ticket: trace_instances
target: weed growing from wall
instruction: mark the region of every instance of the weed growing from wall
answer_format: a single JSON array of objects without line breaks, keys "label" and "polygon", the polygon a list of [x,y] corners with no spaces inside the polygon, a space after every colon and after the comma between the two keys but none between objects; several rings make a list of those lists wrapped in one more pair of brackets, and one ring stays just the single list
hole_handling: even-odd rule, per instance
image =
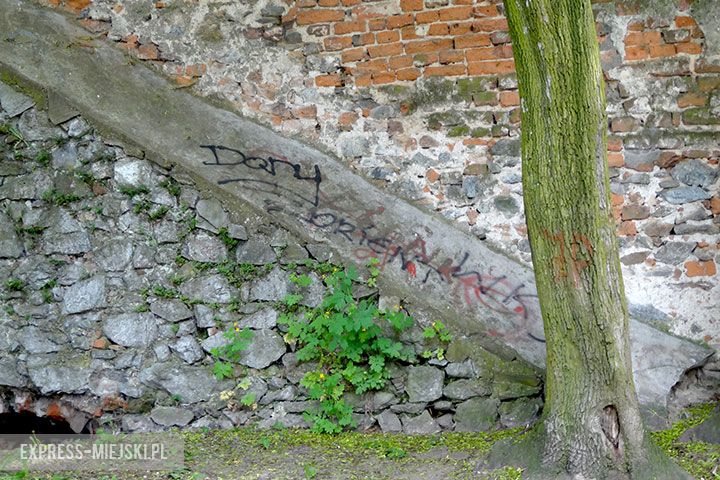
[{"label": "weed growing from wall", "polygon": [[[357,425],[352,416],[352,407],[344,401],[343,396],[346,390],[350,389],[359,394],[372,390],[382,389],[390,375],[387,368],[389,361],[414,361],[413,352],[385,333],[389,326],[396,335],[412,326],[413,320],[397,307],[390,311],[379,310],[376,298],[356,300],[353,296],[353,285],[362,283],[355,269],[351,267],[345,271],[337,268],[324,279],[328,292],[318,308],[306,308],[299,305],[303,297],[297,294],[289,295],[284,301],[287,312],[278,319],[278,323],[287,324],[286,342],[298,344],[297,357],[299,361],[318,361],[318,368],[305,374],[300,384],[307,389],[310,398],[319,402],[319,407],[305,413],[304,417],[312,426],[313,431],[325,433],[338,433],[347,427],[353,427]],[[305,275],[292,275],[291,280],[300,286],[309,286],[310,278]],[[379,271],[371,265],[371,274],[367,284],[375,285]]]}]

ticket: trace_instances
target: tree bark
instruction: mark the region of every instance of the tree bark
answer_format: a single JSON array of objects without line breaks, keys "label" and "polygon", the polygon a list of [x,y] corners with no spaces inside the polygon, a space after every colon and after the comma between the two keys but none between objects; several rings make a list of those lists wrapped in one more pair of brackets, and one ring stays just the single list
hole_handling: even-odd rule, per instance
[{"label": "tree bark", "polygon": [[651,444],[643,428],[632,375],[628,329],[628,317],[609,193],[609,181],[606,155],[607,131],[603,75],[590,0],[504,0],[514,51],[522,108],[522,155],[524,203],[535,275],[547,342],[546,401],[542,420],[529,439],[540,449],[542,471],[579,478],[683,478],[684,473]]}]

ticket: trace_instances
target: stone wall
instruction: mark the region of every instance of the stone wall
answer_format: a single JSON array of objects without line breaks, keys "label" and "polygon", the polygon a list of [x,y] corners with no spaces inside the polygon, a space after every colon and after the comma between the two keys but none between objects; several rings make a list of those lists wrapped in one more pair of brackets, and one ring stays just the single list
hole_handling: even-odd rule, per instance
[{"label": "stone wall", "polygon": [[[339,261],[328,245],[304,243],[242,204],[219,200],[217,191],[199,184],[185,173],[161,168],[135,150],[104,138],[72,110],[48,112],[32,107],[32,100],[0,83],[0,278],[0,413],[28,411],[55,419],[65,419],[76,432],[100,427],[130,431],[149,431],[172,427],[228,427],[248,424],[305,426],[301,413],[314,406],[300,380],[313,366],[297,361],[294,345],[285,341],[287,327],[277,322],[286,295],[301,292],[307,305],[317,306],[326,290],[317,264]],[[540,372],[511,356],[502,358],[476,347],[459,335],[446,346],[447,354],[424,358],[422,353],[432,346],[421,332],[433,319],[416,313],[416,326],[398,338],[418,355],[416,362],[394,364],[386,390],[349,396],[359,428],[429,434],[443,430],[471,431],[523,425],[533,420],[542,408]],[[248,327],[254,334],[231,379],[214,378],[212,348],[226,343],[224,331]],[[358,284],[358,296],[378,298],[382,307],[402,305],[401,300]],[[293,275],[309,274],[310,286],[301,287],[291,281]],[[245,406],[239,401],[248,392],[254,393],[254,404]]]},{"label": "stone wall", "polygon": [[[378,184],[448,218],[504,252],[529,264],[530,258],[523,217],[519,138],[520,106],[507,28],[500,1],[446,0],[296,0],[196,4],[179,1],[147,3],[80,0],[54,3],[79,14],[80,22],[94,33],[105,35],[129,53],[129,62],[145,60],[176,80],[177,85],[220,100],[280,132],[323,147]],[[618,221],[625,286],[633,314],[680,335],[719,346],[720,290],[717,279],[720,207],[718,188],[720,60],[718,49],[718,3],[710,0],[594,1],[602,59],[607,81],[609,146],[614,212]]]}]

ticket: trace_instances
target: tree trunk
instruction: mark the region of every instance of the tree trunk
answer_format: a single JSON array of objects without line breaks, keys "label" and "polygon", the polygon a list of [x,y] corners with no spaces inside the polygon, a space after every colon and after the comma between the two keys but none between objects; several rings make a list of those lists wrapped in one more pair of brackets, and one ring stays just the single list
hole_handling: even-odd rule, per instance
[{"label": "tree trunk", "polygon": [[684,473],[651,444],[642,425],[632,374],[628,330],[628,318],[610,199],[606,151],[606,120],[603,75],[590,0],[504,0],[513,43],[522,107],[522,155],[524,203],[537,286],[547,342],[546,402],[542,421],[527,441],[538,446],[539,468],[553,479],[563,475],[580,478],[683,478]]}]

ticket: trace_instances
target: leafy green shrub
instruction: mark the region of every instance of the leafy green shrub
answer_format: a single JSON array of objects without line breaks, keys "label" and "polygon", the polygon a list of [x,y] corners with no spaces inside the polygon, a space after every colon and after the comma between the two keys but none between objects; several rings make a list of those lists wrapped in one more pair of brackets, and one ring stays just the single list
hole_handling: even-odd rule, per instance
[{"label": "leafy green shrub", "polygon": [[[399,342],[385,335],[382,324],[389,325],[396,334],[408,328],[413,324],[412,318],[400,311],[399,307],[391,311],[382,311],[378,307],[375,299],[356,300],[352,294],[353,284],[360,282],[357,272],[352,266],[347,271],[336,268],[325,280],[330,292],[317,308],[300,307],[301,296],[296,294],[286,297],[285,304],[288,311],[279,318],[278,322],[289,326],[285,341],[298,343],[297,357],[299,361],[318,361],[317,370],[306,373],[300,384],[307,388],[310,398],[319,401],[319,408],[304,413],[306,420],[311,423],[314,431],[328,433],[338,433],[346,427],[353,427],[352,408],[342,399],[347,388],[358,394],[383,388],[389,376],[387,365],[391,360],[412,361],[415,355]],[[305,275],[290,277],[294,282],[302,286],[308,286],[311,280]],[[372,269],[368,283],[375,283],[379,271]]]},{"label": "leafy green shrub", "polygon": [[215,357],[215,362],[213,366],[213,374],[220,380],[233,377],[234,373],[234,369],[232,363],[237,363],[240,359],[242,352],[247,349],[252,339],[253,335],[252,331],[248,328],[240,329],[236,322],[234,328],[225,332],[223,336],[230,341],[228,344],[213,348],[210,353]]}]

